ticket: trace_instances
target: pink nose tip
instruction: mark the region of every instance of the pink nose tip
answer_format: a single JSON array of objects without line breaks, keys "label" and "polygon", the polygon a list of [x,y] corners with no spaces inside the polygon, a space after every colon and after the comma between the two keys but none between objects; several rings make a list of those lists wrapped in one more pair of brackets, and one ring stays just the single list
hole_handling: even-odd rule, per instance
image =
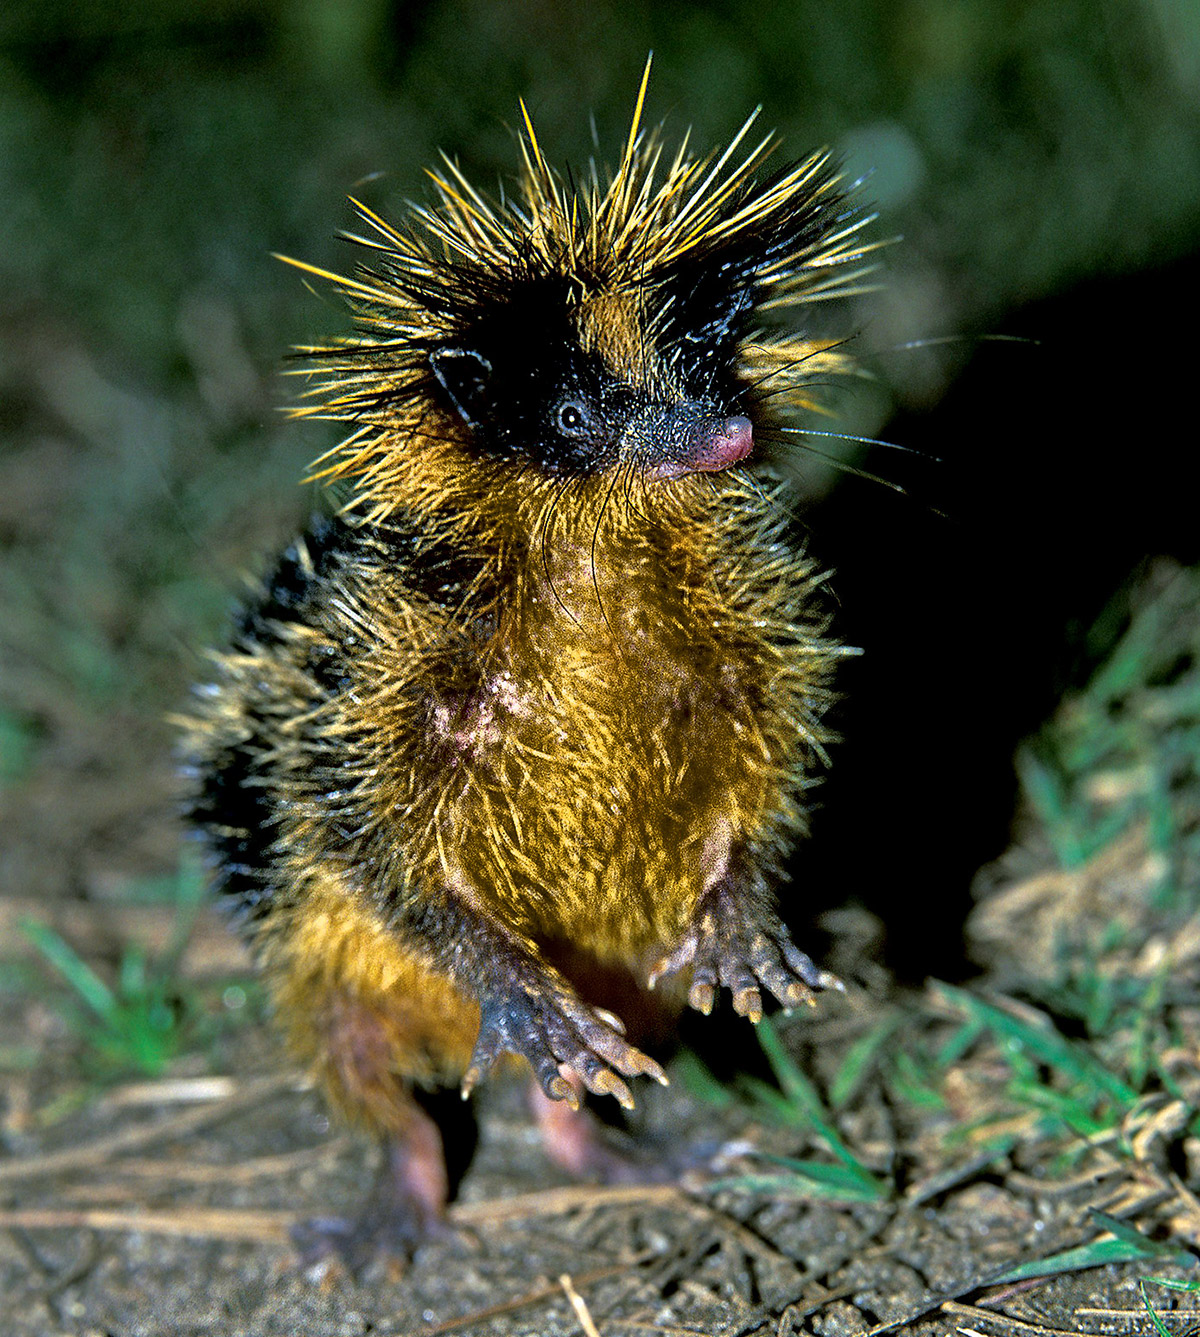
[{"label": "pink nose tip", "polygon": [[716,472],[738,463],[751,453],[753,446],[753,428],[749,417],[739,415],[728,418],[707,437],[700,440],[689,462],[694,471]]}]

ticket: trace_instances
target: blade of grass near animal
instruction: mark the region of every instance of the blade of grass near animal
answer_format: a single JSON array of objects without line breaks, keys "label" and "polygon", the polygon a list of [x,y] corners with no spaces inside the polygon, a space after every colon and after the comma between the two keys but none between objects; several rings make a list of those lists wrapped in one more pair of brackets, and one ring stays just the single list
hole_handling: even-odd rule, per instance
[{"label": "blade of grass near animal", "polygon": [[1040,1014],[1036,1022],[987,1002],[964,990],[940,983],[938,991],[946,1001],[985,1025],[1007,1050],[1028,1055],[1071,1080],[1082,1083],[1105,1095],[1123,1109],[1131,1107],[1139,1094],[1084,1049],[1064,1038],[1053,1026],[1049,1018]]}]

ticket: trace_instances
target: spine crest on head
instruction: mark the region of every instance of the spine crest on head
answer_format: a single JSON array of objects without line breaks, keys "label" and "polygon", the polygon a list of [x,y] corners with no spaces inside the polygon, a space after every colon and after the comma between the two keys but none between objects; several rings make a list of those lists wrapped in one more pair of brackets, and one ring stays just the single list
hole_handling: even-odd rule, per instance
[{"label": "spine crest on head", "polygon": [[[353,434],[318,462],[315,478],[356,480],[355,505],[377,520],[399,506],[422,506],[412,442],[418,438],[447,464],[456,450],[462,466],[513,459],[526,470],[525,441],[550,437],[546,424],[556,412],[567,438],[535,461],[548,475],[598,471],[631,456],[620,442],[634,408],[618,406],[620,385],[642,404],[691,404],[698,416],[746,415],[759,428],[813,405],[806,386],[846,364],[834,344],[787,328],[787,309],[850,293],[866,271],[859,231],[869,219],[847,202],[828,153],[762,175],[777,142],[770,134],[747,146],[756,111],[721,152],[695,157],[686,137],[669,155],[660,129],[643,129],[642,117],[650,66],[647,62],[623,156],[606,179],[595,164],[579,186],[548,164],[523,103],[522,171],[514,189],[492,199],[477,191],[449,156],[430,174],[437,200],[412,209],[409,225],[398,229],[362,203],[352,202],[365,231],[347,236],[373,257],[349,277],[291,260],[287,263],[332,282],[355,310],[358,334],[330,345],[300,349],[317,381],[295,414],[353,423]],[[536,368],[543,384],[561,387],[555,404],[531,407],[520,383]],[[586,452],[570,426],[573,403],[592,432]]]}]

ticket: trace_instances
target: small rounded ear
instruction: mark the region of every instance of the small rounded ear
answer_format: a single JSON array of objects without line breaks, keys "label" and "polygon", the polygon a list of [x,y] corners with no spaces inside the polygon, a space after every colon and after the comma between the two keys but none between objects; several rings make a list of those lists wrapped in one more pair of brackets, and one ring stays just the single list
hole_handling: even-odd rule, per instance
[{"label": "small rounded ear", "polygon": [[470,349],[442,348],[430,353],[430,368],[467,426],[477,428],[486,416],[488,383],[492,372],[491,362]]}]

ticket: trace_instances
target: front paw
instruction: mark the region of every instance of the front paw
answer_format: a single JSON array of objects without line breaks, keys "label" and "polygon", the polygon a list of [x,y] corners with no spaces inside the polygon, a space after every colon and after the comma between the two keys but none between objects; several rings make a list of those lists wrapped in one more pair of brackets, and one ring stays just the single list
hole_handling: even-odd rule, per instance
[{"label": "front paw", "polygon": [[550,1098],[578,1108],[580,1086],[595,1094],[612,1095],[626,1110],[634,1108],[634,1098],[622,1077],[648,1075],[664,1085],[668,1080],[658,1064],[624,1039],[618,1018],[587,1006],[563,985],[548,977],[520,979],[502,994],[481,1000],[480,1032],[462,1086],[464,1097],[505,1050],[528,1059],[542,1089]]},{"label": "front paw", "polygon": [[651,969],[648,981],[651,988],[664,976],[690,966],[692,979],[688,997],[689,1005],[708,1016],[721,986],[731,989],[734,1010],[757,1024],[763,1016],[762,988],[769,990],[788,1010],[802,1003],[812,1003],[814,991],[844,988],[836,976],[817,967],[808,955],[795,946],[786,928],[774,914],[759,914],[754,922],[748,922],[733,891],[725,884],[705,892],[693,921],[674,949],[660,958]]}]

